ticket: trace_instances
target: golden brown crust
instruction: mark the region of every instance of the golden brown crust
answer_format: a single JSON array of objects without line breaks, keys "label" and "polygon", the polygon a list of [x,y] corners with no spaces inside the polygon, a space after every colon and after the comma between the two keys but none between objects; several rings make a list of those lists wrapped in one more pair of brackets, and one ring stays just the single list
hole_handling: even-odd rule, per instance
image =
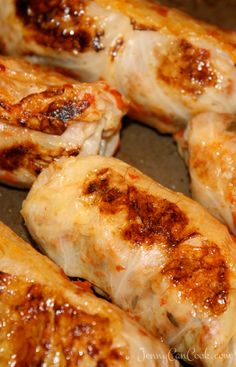
[{"label": "golden brown crust", "polygon": [[[108,168],[95,172],[91,172],[91,177],[88,178],[84,185],[84,195],[89,195],[91,198],[90,204],[98,205],[100,212],[106,215],[114,215],[124,210],[127,217],[127,224],[122,231],[122,237],[131,242],[134,246],[145,245],[150,246],[158,242],[162,242],[168,247],[174,247],[186,237],[188,220],[185,214],[174,204],[164,199],[160,199],[148,194],[144,191],[139,190],[134,186],[126,185],[121,175]],[[118,185],[114,186],[114,181]]]},{"label": "golden brown crust", "polygon": [[37,176],[41,171],[44,168],[51,162],[54,160],[64,156],[75,156],[79,154],[79,148],[75,149],[66,149],[59,147],[50,152],[35,144],[31,142],[25,142],[23,146],[22,144],[17,145],[13,145],[8,148],[0,149],[0,165],[1,169],[11,172],[20,168],[24,168],[34,175]]},{"label": "golden brown crust", "polygon": [[173,88],[181,91],[181,93],[186,93],[191,94],[195,97],[201,95],[206,87],[215,87],[217,84],[217,75],[210,61],[210,54],[208,50],[195,47],[185,40],[182,39],[175,43],[172,47],[162,59],[160,67],[158,67],[158,72],[157,79],[165,82],[168,86],[172,86]]},{"label": "golden brown crust", "polygon": [[109,319],[96,315],[91,315],[70,305],[60,296],[53,293],[48,289],[34,282],[27,281],[18,277],[9,275],[4,273],[0,273],[0,294],[1,326],[1,334],[0,341],[8,339],[9,346],[5,353],[11,351],[11,359],[13,355],[17,366],[41,365],[44,361],[48,365],[52,364],[55,358],[60,356],[60,365],[64,365],[63,362],[71,366],[77,366],[86,359],[94,363],[106,366],[118,359],[124,363],[128,351],[122,348],[118,349],[112,349],[112,336],[109,332]]},{"label": "golden brown crust", "polygon": [[22,19],[24,23],[30,32],[30,38],[32,38],[40,44],[55,49],[77,53],[86,51],[91,48],[98,52],[103,49],[101,39],[103,35],[103,31],[98,29],[96,26],[95,20],[86,15],[86,8],[88,4],[88,0],[79,0],[75,1],[69,0],[54,0],[48,1],[44,0],[39,2],[20,0],[16,0],[16,7],[18,16]]},{"label": "golden brown crust", "polygon": [[8,124],[16,126],[21,126],[48,134],[59,135],[63,134],[68,127],[68,123],[78,118],[85,119],[87,110],[95,101],[95,97],[91,94],[86,93],[82,96],[78,95],[78,90],[72,85],[67,84],[57,87],[51,87],[40,93],[35,93],[25,97],[15,104],[8,103],[6,99],[2,98],[0,101],[0,120]]},{"label": "golden brown crust", "polygon": [[174,249],[170,260],[165,266],[162,271],[162,275],[167,275],[172,282],[181,290],[182,296],[189,300],[189,297],[194,304],[200,306],[202,310],[205,310],[213,315],[219,315],[226,311],[227,307],[229,292],[229,288],[228,269],[225,260],[216,244],[206,241],[201,247],[197,248],[187,244],[182,243],[178,247]]},{"label": "golden brown crust", "polygon": [[[213,315],[223,314],[227,307],[229,288],[228,267],[219,247],[214,243],[205,240],[189,222],[188,217],[177,205],[163,198],[151,195],[135,186],[128,185],[120,174],[109,168],[103,168],[89,173],[83,187],[83,193],[89,206],[93,205],[98,207],[101,214],[109,216],[125,212],[125,224],[120,231],[120,237],[135,247],[140,246],[150,248],[157,245],[164,251],[167,261],[161,273],[168,277],[172,284],[181,290],[183,297],[190,300],[196,307]],[[200,248],[196,248],[188,242],[198,238]]]}]

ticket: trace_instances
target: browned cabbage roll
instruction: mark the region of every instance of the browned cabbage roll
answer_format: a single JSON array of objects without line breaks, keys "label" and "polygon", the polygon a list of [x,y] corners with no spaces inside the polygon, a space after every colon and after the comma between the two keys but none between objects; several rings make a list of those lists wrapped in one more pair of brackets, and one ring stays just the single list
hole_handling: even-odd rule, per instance
[{"label": "browned cabbage roll", "polygon": [[107,293],[116,304],[135,315],[141,323],[153,333],[159,335],[188,361],[196,366],[213,367],[234,367],[236,363],[235,347],[236,339],[236,325],[234,321],[236,314],[236,247],[227,229],[198,204],[181,194],[166,189],[131,166],[116,159],[97,156],[93,157],[65,159],[51,165],[37,179],[24,203],[22,213],[29,231],[43,250],[71,276],[78,276],[87,279]]},{"label": "browned cabbage roll", "polygon": [[227,224],[232,233],[236,234],[236,115],[224,114],[210,112],[198,115],[190,122],[184,133],[182,132],[176,134],[176,139],[178,143],[180,152],[185,159],[189,169],[191,180],[192,196],[221,221]]},{"label": "browned cabbage roll", "polygon": [[129,112],[130,116],[155,127],[164,132],[174,132],[184,125],[196,113],[204,111],[212,111],[228,113],[236,113],[236,35],[232,32],[227,32],[189,17],[179,11],[159,5],[158,2],[143,0],[55,0],[51,1],[17,0],[0,0],[0,40],[3,51],[8,54],[32,56],[37,61],[59,65],[79,73],[80,78],[85,81],[104,79],[128,98],[131,102]]},{"label": "browned cabbage roll", "polygon": [[13,185],[23,187],[30,187],[39,172],[52,161],[64,156],[88,155],[95,154],[112,155],[115,151],[119,142],[119,132],[121,125],[121,119],[127,108],[126,104],[119,93],[102,82],[88,84],[79,82],[52,69],[30,64],[23,60],[0,56],[0,181]]},{"label": "browned cabbage roll", "polygon": [[72,284],[58,267],[31,247],[18,237],[7,227],[0,222],[0,367],[18,366],[31,367],[41,366],[46,367],[138,367],[178,367],[178,362],[174,360],[164,343],[153,337],[148,332],[115,306]]}]

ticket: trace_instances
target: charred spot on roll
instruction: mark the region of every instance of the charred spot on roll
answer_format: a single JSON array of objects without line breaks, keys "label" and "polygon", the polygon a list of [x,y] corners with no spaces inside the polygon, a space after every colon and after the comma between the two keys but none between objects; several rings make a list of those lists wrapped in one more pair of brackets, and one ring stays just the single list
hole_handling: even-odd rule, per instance
[{"label": "charred spot on roll", "polygon": [[34,130],[49,134],[58,135],[62,135],[67,128],[70,121],[79,117],[95,102],[94,96],[86,92],[81,98],[78,98],[77,93],[78,91],[71,85],[65,85],[60,87],[51,87],[44,91],[43,92],[31,94],[21,100],[15,104],[11,104],[4,101],[0,101],[0,119],[9,123],[12,125],[25,127]]},{"label": "charred spot on roll", "polygon": [[94,19],[86,14],[86,9],[89,2],[86,0],[73,1],[69,0],[64,1],[60,0],[43,1],[37,2],[30,0],[16,0],[16,4],[17,14],[31,32],[33,38],[40,44],[46,46],[51,47],[60,51],[65,51],[77,53],[80,52],[84,52],[92,48],[98,52],[104,48],[101,39],[104,34],[104,31],[96,27],[96,23]]},{"label": "charred spot on roll", "polygon": [[182,296],[189,300],[199,309],[211,315],[218,315],[224,312],[228,306],[229,284],[229,269],[219,247],[214,243],[206,240],[190,222],[188,217],[178,205],[158,196],[151,195],[146,191],[128,183],[125,178],[113,169],[104,167],[104,168],[90,172],[83,186],[83,195],[91,199],[84,204],[97,206],[102,215],[124,215],[124,224],[120,232],[121,238],[137,249],[142,246],[147,251],[155,246],[160,247],[167,258],[160,273],[167,278],[172,285],[181,291]]},{"label": "charred spot on roll", "polygon": [[56,354],[62,350],[62,355],[66,360],[74,365],[80,364],[84,358],[91,358],[91,361],[103,358],[105,363],[108,363],[120,359],[125,360],[125,350],[121,348],[120,350],[112,349],[112,336],[110,330],[110,323],[109,319],[96,314],[91,315],[69,304],[67,300],[60,295],[52,292],[47,287],[37,283],[28,281],[21,277],[11,275],[4,273],[0,273],[0,301],[2,324],[0,339],[6,337],[12,344],[12,352],[15,356],[16,360],[19,365],[41,365],[47,359],[49,351]]},{"label": "charred spot on roll", "polygon": [[204,48],[200,48],[195,46],[185,39],[181,39],[172,44],[166,55],[164,55],[158,68],[157,74],[157,78],[161,80],[166,84],[169,85],[184,94],[190,93],[195,98],[201,95],[207,87],[215,87],[218,82],[218,77],[210,59],[210,52]]},{"label": "charred spot on roll", "polygon": [[126,184],[124,178],[118,173],[110,169],[105,168],[93,173],[92,171],[91,175],[85,183],[83,191],[84,195],[92,195],[94,205],[98,204],[100,212],[108,215],[112,214],[114,215],[122,211],[126,212],[127,224],[123,230],[122,234],[123,238],[129,241],[135,246],[144,245],[153,245],[158,241],[162,241],[166,246],[175,247],[186,235],[188,220],[185,214],[181,211],[177,205],[166,200],[157,198],[144,191],[138,189],[134,186]]},{"label": "charred spot on roll", "polygon": [[182,242],[173,252],[169,260],[162,270],[162,275],[167,275],[172,283],[181,290],[183,297],[190,299],[197,307],[211,315],[218,315],[222,313],[226,310],[228,304],[229,286],[229,270],[224,258],[218,246],[214,243],[202,240],[200,235],[195,236],[200,239],[201,246],[197,247],[186,241]]},{"label": "charred spot on roll", "polygon": [[1,150],[0,151],[0,169],[7,171],[12,172],[21,168],[26,169],[34,175],[38,175],[41,171],[44,168],[51,162],[54,160],[64,156],[75,156],[79,154],[79,149],[66,149],[59,147],[50,152],[45,152],[43,148],[38,145],[33,143],[29,141],[24,143],[25,144],[14,145]]}]

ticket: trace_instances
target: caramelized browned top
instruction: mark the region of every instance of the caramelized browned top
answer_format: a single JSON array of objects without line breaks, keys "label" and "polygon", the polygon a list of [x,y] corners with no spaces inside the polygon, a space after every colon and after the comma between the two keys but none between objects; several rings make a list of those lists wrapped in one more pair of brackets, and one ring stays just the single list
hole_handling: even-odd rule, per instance
[{"label": "caramelized browned top", "polygon": [[217,76],[210,61],[210,53],[205,49],[195,47],[190,43],[183,39],[172,45],[173,46],[163,58],[161,64],[158,68],[157,78],[163,80],[166,84],[171,86],[183,93],[190,93],[196,97],[202,94],[206,87],[214,87],[217,83]]},{"label": "caramelized browned top", "polygon": [[229,292],[228,269],[225,260],[216,244],[207,241],[201,245],[201,237],[199,236],[200,247],[197,247],[182,243],[178,247],[174,249],[172,256],[163,269],[162,274],[166,275],[170,278],[174,285],[179,287],[182,292],[184,297],[189,297],[195,305],[199,304],[203,310],[209,311],[213,314],[220,314],[226,310]]},{"label": "caramelized browned top", "polygon": [[8,148],[0,149],[0,165],[1,169],[8,171],[13,171],[19,168],[24,168],[34,175],[38,175],[41,171],[44,168],[52,161],[61,157],[66,156],[75,156],[79,154],[79,148],[75,149],[67,149],[60,147],[51,149],[45,149],[34,143],[29,141],[22,144],[17,144],[9,146]]},{"label": "caramelized browned top", "polygon": [[88,365],[100,367],[105,367],[114,363],[114,361],[119,361],[125,366],[126,350],[112,348],[112,336],[109,329],[110,325],[109,319],[96,315],[91,315],[70,305],[60,296],[56,294],[49,289],[33,282],[29,282],[0,272],[0,360],[10,362],[16,367],[37,366],[51,366],[58,361],[57,366],[77,366],[86,361]]},{"label": "caramelized browned top", "polygon": [[79,0],[75,1],[69,0],[44,0],[40,1],[28,0],[16,0],[16,6],[18,15],[22,19],[31,32],[32,38],[41,45],[47,46],[58,50],[71,51],[76,53],[85,51],[92,47],[95,51],[99,51],[103,49],[101,38],[103,35],[103,31],[97,28],[94,20],[86,14],[87,0]]},{"label": "caramelized browned top", "polygon": [[95,101],[95,97],[91,94],[86,93],[81,95],[77,88],[73,87],[73,85],[63,85],[56,87],[50,87],[45,91],[28,95],[27,97],[23,98],[16,104],[11,104],[2,95],[2,101],[0,98],[0,120],[8,124],[24,127],[50,134],[61,135],[66,129],[70,122],[80,118],[85,118],[89,108]]},{"label": "caramelized browned top", "polygon": [[[122,238],[128,241],[135,247],[143,246],[147,250],[153,246],[159,246],[166,256],[166,264],[161,272],[169,277],[170,281],[181,290],[182,296],[188,298],[197,306],[211,313],[216,314],[222,313],[226,309],[229,289],[228,269],[224,258],[221,254],[219,247],[215,244],[205,240],[189,222],[187,215],[175,204],[160,197],[151,195],[132,185],[127,184],[124,177],[109,168],[105,168],[90,173],[84,185],[83,194],[89,197],[89,205],[97,205],[102,215],[116,215],[120,213],[125,213],[126,221],[120,232]],[[198,238],[199,248],[188,243],[192,238]]]},{"label": "caramelized browned top", "polygon": [[146,193],[145,191],[138,190],[136,187],[126,184],[122,176],[108,169],[103,169],[90,176],[84,185],[84,195],[92,195],[93,199],[93,203],[98,205],[101,213],[109,215],[114,215],[122,211],[127,211],[127,224],[122,231],[122,237],[131,242],[134,246],[145,245],[149,246],[158,243],[163,243],[169,247],[175,247],[182,239],[186,237],[186,229],[188,222],[186,215],[180,210],[178,206],[164,199],[155,197]]}]

